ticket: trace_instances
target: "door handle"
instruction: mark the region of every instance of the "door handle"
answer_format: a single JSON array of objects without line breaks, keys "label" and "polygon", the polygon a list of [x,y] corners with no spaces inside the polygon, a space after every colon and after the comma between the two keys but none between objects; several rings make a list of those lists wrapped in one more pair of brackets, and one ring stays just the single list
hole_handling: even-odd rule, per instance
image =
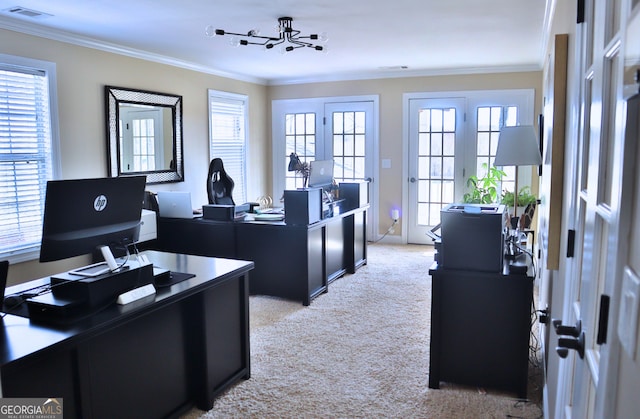
[{"label": "door handle", "polygon": [[416,182],[416,178],[414,177],[412,177],[408,180],[412,183],[415,183]]},{"label": "door handle", "polygon": [[584,357],[585,335],[582,331],[577,338],[558,338],[558,347],[556,347],[556,351],[561,358],[566,358],[568,355],[568,350],[572,349],[577,351],[581,359],[585,358]]},{"label": "door handle", "polygon": [[577,337],[581,334],[582,330],[581,324],[581,320],[577,320],[576,325],[572,326],[563,325],[562,320],[558,319],[552,319],[552,324],[555,330],[557,335],[562,336],[568,336]]}]

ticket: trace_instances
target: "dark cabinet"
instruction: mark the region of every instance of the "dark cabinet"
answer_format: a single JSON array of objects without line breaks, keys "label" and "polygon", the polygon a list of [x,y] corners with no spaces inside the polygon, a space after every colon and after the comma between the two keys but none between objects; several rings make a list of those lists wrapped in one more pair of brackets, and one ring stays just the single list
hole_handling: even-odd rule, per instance
[{"label": "dark cabinet", "polygon": [[324,237],[324,230],[320,224],[315,228],[309,228],[305,226],[290,226],[262,223],[242,223],[237,226],[237,258],[251,260],[255,263],[255,268],[250,277],[250,293],[257,295],[267,295],[301,301],[305,305],[309,305],[311,300],[318,295],[327,290],[327,275],[323,249]]},{"label": "dark cabinet", "polygon": [[526,398],[527,388],[529,345],[532,313],[533,277],[523,274],[494,273],[463,270],[449,270],[440,268],[435,264],[429,272],[432,279],[431,334],[430,353],[429,388],[438,388],[441,381],[501,389],[517,393],[519,397]]},{"label": "dark cabinet", "polygon": [[[251,262],[209,258],[159,252],[145,252],[153,264],[178,272],[190,272],[193,277],[169,287],[158,289],[155,295],[126,305],[111,304],[100,311],[65,325],[53,325],[10,314],[3,318],[4,334],[0,347],[0,376],[3,397],[62,397],[65,418],[150,418],[175,417],[195,405],[202,410],[211,410],[215,397],[236,382],[250,377],[248,274],[253,266]],[[7,290],[14,293],[32,283],[24,283]]]},{"label": "dark cabinet", "polygon": [[[367,245],[366,220],[368,206],[364,205],[309,224],[300,224],[287,222],[251,221],[222,222],[203,219],[158,218],[158,238],[153,246],[158,250],[214,257],[222,257],[254,261],[255,267],[250,276],[250,293],[256,295],[268,295],[300,301],[305,305],[309,305],[311,300],[328,289],[328,284],[346,273],[354,273],[356,269],[366,263],[366,249]],[[302,191],[292,191],[291,196],[298,198],[308,196]],[[300,207],[306,211],[306,204]]]}]

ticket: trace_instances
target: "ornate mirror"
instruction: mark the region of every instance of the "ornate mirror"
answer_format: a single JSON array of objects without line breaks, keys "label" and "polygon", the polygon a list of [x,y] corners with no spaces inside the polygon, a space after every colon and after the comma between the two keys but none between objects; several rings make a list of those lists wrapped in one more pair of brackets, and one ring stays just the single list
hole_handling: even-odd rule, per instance
[{"label": "ornate mirror", "polygon": [[143,174],[147,176],[147,183],[156,183],[179,182],[184,180],[184,169],[182,135],[182,96],[109,86],[105,86],[109,173],[112,177]]}]

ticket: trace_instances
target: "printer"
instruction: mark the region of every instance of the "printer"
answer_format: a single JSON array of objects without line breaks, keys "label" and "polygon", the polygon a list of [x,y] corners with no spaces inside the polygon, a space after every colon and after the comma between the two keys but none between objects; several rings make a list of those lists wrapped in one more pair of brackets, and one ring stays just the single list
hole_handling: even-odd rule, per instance
[{"label": "printer", "polygon": [[468,270],[490,272],[501,272],[503,268],[503,262],[505,247],[505,242],[508,232],[508,215],[505,205],[497,204],[449,204],[441,210],[441,242],[438,257],[438,265],[445,269]]}]

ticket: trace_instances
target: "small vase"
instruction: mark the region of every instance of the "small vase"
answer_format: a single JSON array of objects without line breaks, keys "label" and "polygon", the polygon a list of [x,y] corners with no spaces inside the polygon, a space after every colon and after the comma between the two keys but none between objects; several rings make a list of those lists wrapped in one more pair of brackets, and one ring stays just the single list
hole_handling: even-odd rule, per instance
[{"label": "small vase", "polygon": [[518,207],[519,225],[520,229],[529,229],[531,226],[535,212],[536,207],[536,203],[532,203],[527,205],[526,207]]}]

